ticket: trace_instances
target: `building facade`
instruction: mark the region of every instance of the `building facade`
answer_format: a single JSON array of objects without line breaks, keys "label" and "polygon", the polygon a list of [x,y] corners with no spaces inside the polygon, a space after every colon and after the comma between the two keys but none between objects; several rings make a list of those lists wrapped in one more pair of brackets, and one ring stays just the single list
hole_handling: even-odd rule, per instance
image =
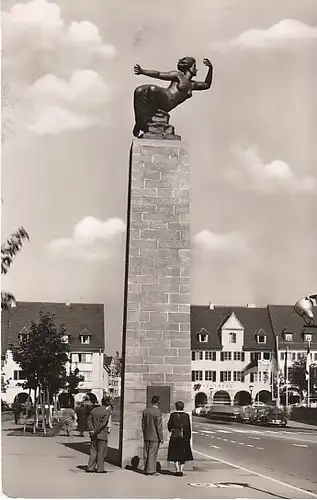
[{"label": "building facade", "polygon": [[[304,327],[302,319],[296,314],[291,306],[275,306],[259,307],[251,305],[244,307],[202,306],[191,306],[191,313],[192,381],[192,395],[195,407],[205,403],[214,404],[218,403],[242,405],[257,401],[268,402],[274,399],[273,388],[273,375],[278,372],[283,373],[286,354],[288,359],[287,370],[292,370],[292,363],[301,356],[306,356],[308,342],[310,342],[313,362],[317,362],[317,340],[314,336],[314,329]],[[279,367],[276,369],[276,357],[279,361]]]},{"label": "building facade", "polygon": [[16,306],[2,313],[2,399],[11,404],[17,395],[23,400],[27,395],[27,391],[22,388],[25,377],[19,366],[14,362],[8,344],[16,345],[23,337],[28,335],[28,329],[31,322],[38,321],[40,313],[48,313],[53,314],[55,323],[59,326],[64,325],[66,330],[63,340],[70,348],[70,361],[66,367],[68,371],[78,368],[79,374],[84,377],[84,381],[79,384],[79,391],[74,399],[81,400],[86,393],[93,393],[99,401],[104,391],[103,362],[105,343],[104,316],[104,306],[99,304],[42,303],[25,302],[17,302]]},{"label": "building facade", "polygon": [[107,391],[111,397],[116,399],[121,397],[121,372],[122,364],[118,350],[115,356],[104,356],[104,369],[105,377],[107,380]]}]

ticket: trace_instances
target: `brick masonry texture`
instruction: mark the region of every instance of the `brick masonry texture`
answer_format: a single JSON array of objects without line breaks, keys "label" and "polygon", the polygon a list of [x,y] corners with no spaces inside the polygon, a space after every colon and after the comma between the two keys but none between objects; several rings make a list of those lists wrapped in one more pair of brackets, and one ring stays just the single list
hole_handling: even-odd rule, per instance
[{"label": "brick masonry texture", "polygon": [[[130,162],[126,279],[125,324],[123,351],[125,358],[124,391],[124,409],[122,431],[122,466],[127,465],[135,454],[142,458],[141,415],[146,403],[146,388],[150,385],[169,385],[171,390],[171,411],[173,411],[175,401],[182,399],[185,404],[185,411],[191,412],[192,407],[191,396],[190,310],[190,251],[189,228],[190,194],[188,147],[181,141],[144,140],[133,140]],[[169,435],[166,426],[168,415],[163,416],[164,445],[159,452],[159,459],[165,461]]]}]

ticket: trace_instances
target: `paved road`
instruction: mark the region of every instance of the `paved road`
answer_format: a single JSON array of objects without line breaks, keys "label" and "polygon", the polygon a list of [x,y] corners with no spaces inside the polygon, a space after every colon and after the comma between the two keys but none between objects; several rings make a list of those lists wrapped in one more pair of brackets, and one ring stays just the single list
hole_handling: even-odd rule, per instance
[{"label": "paved road", "polygon": [[[203,456],[206,455],[257,473],[287,484],[307,490],[317,494],[317,430],[311,429],[272,428],[253,426],[244,424],[220,422],[214,423],[204,418],[193,417],[193,448]],[[290,492],[296,497],[296,489]]]}]

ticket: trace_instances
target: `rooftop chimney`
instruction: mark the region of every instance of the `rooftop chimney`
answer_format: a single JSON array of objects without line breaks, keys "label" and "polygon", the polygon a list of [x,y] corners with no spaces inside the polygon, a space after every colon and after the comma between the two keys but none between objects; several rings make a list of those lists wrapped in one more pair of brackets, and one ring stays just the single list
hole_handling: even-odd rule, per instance
[{"label": "rooftop chimney", "polygon": [[66,301],[65,305],[68,306],[72,305],[71,304],[71,302],[70,301]]},{"label": "rooftop chimney", "polygon": [[209,303],[209,309],[213,310],[215,308],[214,304]]}]

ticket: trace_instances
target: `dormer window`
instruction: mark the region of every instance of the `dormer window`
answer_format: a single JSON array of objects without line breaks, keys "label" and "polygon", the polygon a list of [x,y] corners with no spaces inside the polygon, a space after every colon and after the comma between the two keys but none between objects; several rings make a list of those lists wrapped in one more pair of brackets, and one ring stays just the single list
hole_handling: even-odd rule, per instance
[{"label": "dormer window", "polygon": [[237,341],[237,336],[236,332],[230,332],[229,335],[229,343],[236,343]]},{"label": "dormer window", "polygon": [[80,336],[80,340],[81,344],[90,344],[91,340],[91,335],[89,334],[81,334]]},{"label": "dormer window", "polygon": [[198,341],[203,343],[207,343],[208,341],[208,333],[206,329],[204,328],[202,328],[198,333]]},{"label": "dormer window", "polygon": [[27,328],[25,327],[23,327],[18,336],[18,337],[19,342],[26,341],[24,340],[29,340],[29,332]]},{"label": "dormer window", "polygon": [[63,343],[67,343],[68,345],[70,338],[70,336],[66,334],[62,336],[62,341]]},{"label": "dormer window", "polygon": [[284,341],[287,342],[292,342],[293,338],[293,334],[291,333],[284,333]]},{"label": "dormer window", "polygon": [[267,339],[266,335],[260,334],[258,335],[257,336],[257,343],[260,343],[265,344],[267,340]]},{"label": "dormer window", "polygon": [[27,334],[19,334],[18,337],[19,342],[21,342],[29,339],[29,335]]},{"label": "dormer window", "polygon": [[312,334],[304,334],[304,342],[312,342]]}]

